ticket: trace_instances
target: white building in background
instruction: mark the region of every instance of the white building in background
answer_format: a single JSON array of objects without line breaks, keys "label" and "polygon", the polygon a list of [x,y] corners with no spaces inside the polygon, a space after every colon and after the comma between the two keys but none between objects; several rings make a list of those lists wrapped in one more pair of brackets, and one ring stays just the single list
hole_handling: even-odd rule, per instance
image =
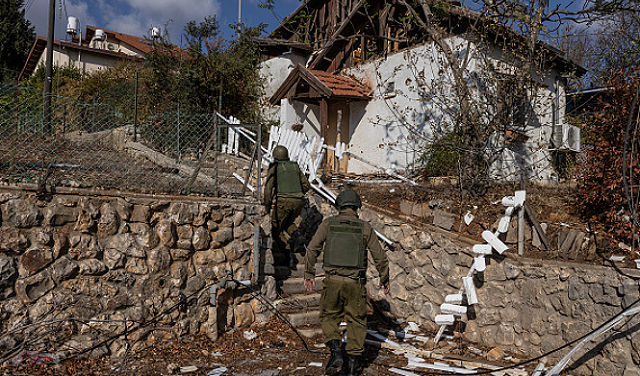
[{"label": "white building in background", "polygon": [[[425,143],[451,124],[456,106],[453,100],[451,75],[446,68],[444,55],[435,44],[419,38],[420,30],[407,31],[408,39],[416,39],[416,43],[401,43],[403,30],[389,26],[389,11],[404,11],[383,1],[367,1],[367,13],[360,1],[346,1],[339,10],[332,1],[307,0],[272,33],[272,38],[258,41],[269,58],[263,63],[263,75],[267,80],[266,95],[273,107],[269,111],[282,127],[300,129],[309,136],[323,137],[329,147],[343,141],[351,157],[338,161],[328,149],[324,166],[326,170],[360,174],[379,172],[378,166],[400,170],[410,169],[422,154]],[[519,172],[524,165],[529,180],[544,183],[552,182],[557,178],[554,164],[555,154],[579,151],[579,129],[564,124],[565,87],[567,74],[584,74],[584,69],[563,58],[561,52],[541,43],[540,48],[545,57],[544,68],[532,77],[529,92],[520,99],[505,101],[516,105],[501,109],[495,109],[496,98],[475,98],[474,102],[482,106],[492,106],[485,113],[510,111],[509,118],[518,118],[518,112],[530,113],[521,125],[501,124],[488,143],[487,150],[500,154],[492,166],[494,179],[519,179]],[[468,39],[466,29],[458,26],[478,16],[453,4],[448,10],[451,27],[446,41],[456,54],[471,57],[464,71],[465,79],[482,84],[489,73],[500,78],[493,85],[508,85],[515,69],[508,52],[491,43]],[[504,144],[507,139],[506,148],[491,150],[491,142]],[[473,93],[480,96],[481,89]],[[518,37],[511,31],[511,37]]]},{"label": "white building in background", "polygon": [[[84,35],[77,35],[77,33],[70,33],[71,41],[54,40],[53,66],[65,67],[69,66],[77,68],[83,73],[90,73],[107,67],[111,67],[123,60],[143,61],[145,54],[152,50],[152,41],[143,38],[98,28],[93,26],[87,25]],[[32,47],[27,60],[20,74],[20,80],[29,76],[40,66],[45,64],[47,43],[47,38],[38,36]]]}]

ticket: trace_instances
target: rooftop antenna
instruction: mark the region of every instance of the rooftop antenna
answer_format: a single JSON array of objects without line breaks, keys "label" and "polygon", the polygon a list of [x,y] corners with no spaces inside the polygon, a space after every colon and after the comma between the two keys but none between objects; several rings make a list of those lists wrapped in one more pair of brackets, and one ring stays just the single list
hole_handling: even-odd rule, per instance
[{"label": "rooftop antenna", "polygon": [[241,22],[241,14],[242,4],[242,0],[237,0],[239,1],[238,10],[238,24],[242,23]]}]

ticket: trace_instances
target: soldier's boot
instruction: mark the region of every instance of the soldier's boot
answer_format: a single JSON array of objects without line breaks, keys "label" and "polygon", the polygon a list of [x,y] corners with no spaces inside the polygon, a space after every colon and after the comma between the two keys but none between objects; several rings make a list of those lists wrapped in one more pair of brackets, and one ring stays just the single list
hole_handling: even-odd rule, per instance
[{"label": "soldier's boot", "polygon": [[325,368],[326,375],[334,375],[338,373],[343,364],[343,358],[342,354],[339,340],[331,340],[326,343],[331,352],[329,360]]},{"label": "soldier's boot", "polygon": [[359,376],[360,374],[361,368],[360,370],[361,364],[361,356],[356,356],[347,354],[347,355],[343,370],[346,376]]}]

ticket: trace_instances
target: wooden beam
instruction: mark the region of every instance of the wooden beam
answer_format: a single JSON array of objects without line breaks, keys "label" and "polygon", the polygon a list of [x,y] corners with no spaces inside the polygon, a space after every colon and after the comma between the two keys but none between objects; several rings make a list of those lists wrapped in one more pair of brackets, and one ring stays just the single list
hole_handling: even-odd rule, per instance
[{"label": "wooden beam", "polygon": [[325,45],[322,51],[315,58],[309,65],[310,69],[316,69],[318,64],[321,62],[333,46],[337,38],[358,12],[361,6],[361,3],[358,3],[353,9],[350,13],[348,17],[342,23],[339,28],[335,31],[331,37],[330,41]]},{"label": "wooden beam", "polygon": [[552,250],[550,245],[549,240],[546,234],[543,230],[534,213],[526,201],[525,200],[524,207],[527,215],[532,223],[542,242],[546,250]]}]

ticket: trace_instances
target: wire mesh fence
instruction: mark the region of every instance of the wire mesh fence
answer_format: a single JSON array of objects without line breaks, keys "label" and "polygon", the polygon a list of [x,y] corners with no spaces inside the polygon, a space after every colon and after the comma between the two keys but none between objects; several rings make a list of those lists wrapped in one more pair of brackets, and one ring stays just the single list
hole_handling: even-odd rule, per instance
[{"label": "wire mesh fence", "polygon": [[46,124],[43,119],[43,95],[41,91],[18,86],[0,87],[0,179],[10,183],[36,183],[44,187],[59,186],[113,189],[145,193],[192,194],[219,196],[253,195],[258,198],[260,147],[260,127],[256,125],[229,124],[217,113],[203,114],[172,112],[157,112],[134,121],[113,106],[100,103],[85,103],[75,99],[56,96],[51,97],[51,122]]}]

